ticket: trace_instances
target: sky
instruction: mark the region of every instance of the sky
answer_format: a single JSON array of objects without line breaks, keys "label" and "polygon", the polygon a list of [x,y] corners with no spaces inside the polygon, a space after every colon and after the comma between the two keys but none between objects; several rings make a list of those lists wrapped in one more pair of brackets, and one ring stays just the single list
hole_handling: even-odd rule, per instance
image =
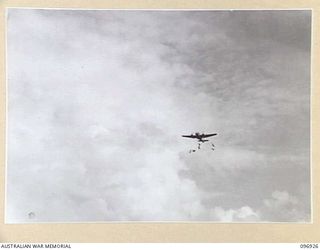
[{"label": "sky", "polygon": [[[310,165],[310,68],[311,10],[265,11],[163,11],[9,9],[7,15],[7,72],[8,100],[6,223],[137,221],[203,221],[226,222],[311,222]],[[189,149],[197,149],[197,142],[180,136],[197,132],[219,134],[195,152],[189,153]],[[211,150],[210,143],[215,143],[215,151]]]}]

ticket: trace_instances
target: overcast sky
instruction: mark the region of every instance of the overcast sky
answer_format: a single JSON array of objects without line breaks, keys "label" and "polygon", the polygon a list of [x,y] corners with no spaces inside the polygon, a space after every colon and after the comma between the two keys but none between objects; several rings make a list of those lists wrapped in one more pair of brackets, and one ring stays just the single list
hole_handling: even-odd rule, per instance
[{"label": "overcast sky", "polygon": [[[311,217],[310,201],[310,57],[311,11],[160,11],[54,10],[9,9],[7,17],[8,93],[8,153],[6,221],[10,223],[29,222],[126,221],[213,221],[309,222]],[[212,151],[208,142],[200,150],[190,154],[189,150],[198,147],[195,141],[180,136],[196,132],[219,133],[213,140],[217,150]]]}]

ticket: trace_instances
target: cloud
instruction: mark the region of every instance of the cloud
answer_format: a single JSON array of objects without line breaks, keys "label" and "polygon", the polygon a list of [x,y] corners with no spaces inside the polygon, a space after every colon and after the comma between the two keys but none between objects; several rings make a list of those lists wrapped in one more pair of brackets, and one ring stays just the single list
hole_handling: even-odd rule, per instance
[{"label": "cloud", "polygon": [[278,221],[295,222],[299,221],[300,222],[304,222],[310,220],[310,211],[303,211],[301,202],[298,199],[298,198],[290,194],[286,191],[279,191],[277,190],[272,193],[271,198],[265,199],[263,201],[263,205],[264,205],[261,209],[261,214],[263,214],[263,220],[268,221]]},{"label": "cloud", "polygon": [[273,207],[281,207],[285,206],[289,204],[293,204],[294,205],[298,203],[297,199],[295,197],[291,196],[285,191],[274,191],[272,194],[272,199],[268,199],[264,200],[264,204],[268,207],[272,208]]},{"label": "cloud", "polygon": [[[310,52],[305,45],[309,40],[309,11],[295,15],[285,12],[271,12],[251,13],[167,11],[156,12],[140,11],[94,11],[10,9],[8,17],[8,123],[8,178],[6,219],[10,222],[28,222],[30,212],[34,221],[101,221],[124,220],[215,220],[220,221],[289,220],[308,217],[310,192],[309,159],[309,68]],[[180,136],[194,131],[219,132],[214,139],[216,150],[212,151],[209,144],[204,144],[201,150],[193,154],[188,153],[188,149],[197,147],[196,143]],[[298,212],[290,217],[278,211],[287,207],[288,203]],[[268,198],[275,189],[288,191],[289,198],[277,193]],[[266,199],[263,210],[260,203]],[[294,28],[290,23],[300,24]],[[299,202],[294,204],[292,196]],[[291,44],[292,36],[297,39]],[[272,28],[277,22],[277,29]]]},{"label": "cloud", "polygon": [[232,209],[224,210],[223,208],[219,207],[215,207],[212,212],[211,211],[213,217],[218,221],[227,222],[239,222],[243,221],[246,222],[259,221],[260,219],[258,214],[252,210],[253,209],[247,206],[245,206],[236,210]]}]

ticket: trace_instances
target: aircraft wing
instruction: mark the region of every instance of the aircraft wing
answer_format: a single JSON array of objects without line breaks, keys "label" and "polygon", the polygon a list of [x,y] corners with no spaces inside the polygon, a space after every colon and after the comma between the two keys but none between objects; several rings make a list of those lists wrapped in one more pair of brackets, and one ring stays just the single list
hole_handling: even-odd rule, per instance
[{"label": "aircraft wing", "polygon": [[191,138],[197,138],[193,135],[182,135],[182,137]]},{"label": "aircraft wing", "polygon": [[212,133],[214,134],[209,134],[201,135],[202,138],[205,138],[217,135],[217,133]]}]

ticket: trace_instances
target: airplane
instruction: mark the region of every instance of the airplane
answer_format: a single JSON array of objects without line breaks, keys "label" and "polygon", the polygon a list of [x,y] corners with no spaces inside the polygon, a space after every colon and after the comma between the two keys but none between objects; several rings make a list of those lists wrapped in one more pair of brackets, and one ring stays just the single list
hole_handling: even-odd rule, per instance
[{"label": "airplane", "polygon": [[209,140],[204,139],[206,140],[202,139],[205,138],[217,135],[217,133],[209,134],[203,134],[205,133],[200,134],[198,131],[197,133],[189,135],[182,135],[182,137],[190,138],[194,139],[198,139],[198,142],[202,142],[203,143],[209,141]]}]

